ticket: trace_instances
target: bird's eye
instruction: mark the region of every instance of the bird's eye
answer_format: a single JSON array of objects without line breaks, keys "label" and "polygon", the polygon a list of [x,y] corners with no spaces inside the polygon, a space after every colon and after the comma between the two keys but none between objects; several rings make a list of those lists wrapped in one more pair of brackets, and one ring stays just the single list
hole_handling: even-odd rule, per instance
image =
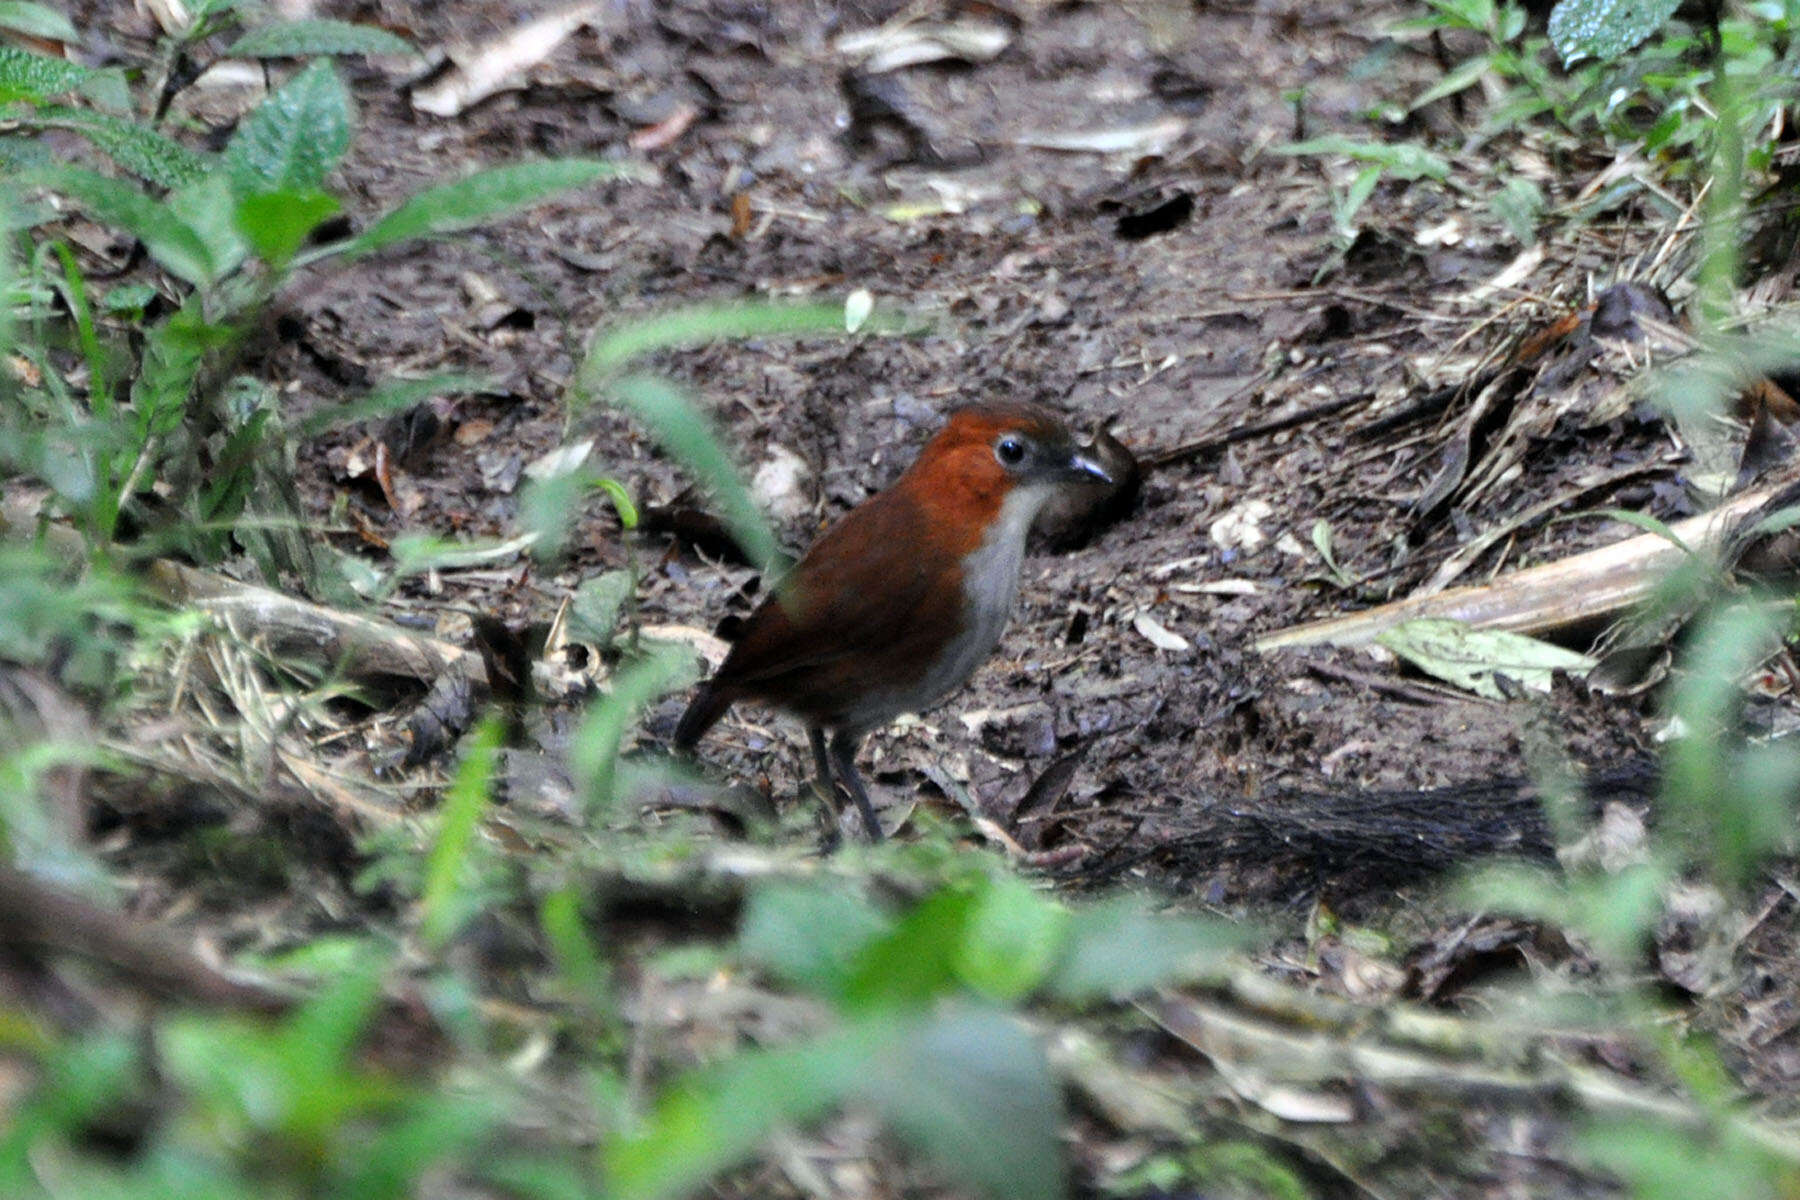
[{"label": "bird's eye", "polygon": [[1027,451],[1022,440],[1014,436],[1003,437],[996,445],[995,453],[997,459],[1002,465],[1015,466],[1022,462]]}]

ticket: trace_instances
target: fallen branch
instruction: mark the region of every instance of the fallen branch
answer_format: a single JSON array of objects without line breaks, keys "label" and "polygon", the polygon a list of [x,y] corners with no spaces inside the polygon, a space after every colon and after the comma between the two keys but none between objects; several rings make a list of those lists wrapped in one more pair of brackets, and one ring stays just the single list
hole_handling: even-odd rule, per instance
[{"label": "fallen branch", "polygon": [[13,868],[0,867],[0,943],[36,951],[72,954],[108,966],[129,983],[155,995],[186,1001],[272,1013],[285,1012],[296,998],[264,984],[229,977],[199,959],[165,930],[107,910]]},{"label": "fallen branch", "polygon": [[1657,534],[1646,534],[1560,560],[1515,572],[1486,585],[1451,589],[1425,596],[1417,595],[1369,610],[1283,629],[1254,642],[1259,652],[1308,646],[1365,644],[1396,625],[1418,618],[1453,618],[1477,628],[1538,634],[1617,615],[1646,598],[1660,578],[1686,558],[1689,551],[1701,555],[1721,548],[1743,520],[1757,512],[1782,489],[1772,486],[1745,493],[1709,512],[1674,524],[1671,529],[1688,550]]}]

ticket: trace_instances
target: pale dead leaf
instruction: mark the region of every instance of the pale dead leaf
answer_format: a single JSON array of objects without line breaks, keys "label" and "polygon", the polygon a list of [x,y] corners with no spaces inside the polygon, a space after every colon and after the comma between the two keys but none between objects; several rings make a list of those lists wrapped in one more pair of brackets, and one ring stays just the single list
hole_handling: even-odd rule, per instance
[{"label": "pale dead leaf", "polygon": [[1169,629],[1146,613],[1139,612],[1132,619],[1133,626],[1139,633],[1159,649],[1174,652],[1188,651],[1192,649],[1191,643],[1185,638]]},{"label": "pale dead leaf", "polygon": [[1127,154],[1137,157],[1152,156],[1164,153],[1188,131],[1189,123],[1186,118],[1171,115],[1137,125],[1073,131],[1028,133],[1016,139],[1017,144],[1033,148],[1074,153]]},{"label": "pale dead leaf", "polygon": [[441,117],[452,117],[498,92],[523,85],[525,72],[547,59],[572,33],[600,19],[605,8],[600,3],[581,3],[525,23],[510,34],[484,47],[466,47],[446,50],[455,68],[438,82],[412,92],[412,105],[418,110]]}]

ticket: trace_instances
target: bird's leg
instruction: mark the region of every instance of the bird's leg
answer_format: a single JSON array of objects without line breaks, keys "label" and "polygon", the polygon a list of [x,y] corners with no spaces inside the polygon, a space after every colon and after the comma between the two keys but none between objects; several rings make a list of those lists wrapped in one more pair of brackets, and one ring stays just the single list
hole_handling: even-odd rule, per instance
[{"label": "bird's leg", "polygon": [[828,847],[836,847],[841,836],[841,821],[839,815],[832,765],[824,732],[819,726],[809,726],[808,731],[817,774],[815,789],[824,805],[829,820],[827,842]]},{"label": "bird's leg", "polygon": [[864,785],[856,769],[854,761],[858,738],[841,730],[830,741],[830,754],[838,775],[860,811],[869,840],[878,844],[883,838],[882,829]]}]

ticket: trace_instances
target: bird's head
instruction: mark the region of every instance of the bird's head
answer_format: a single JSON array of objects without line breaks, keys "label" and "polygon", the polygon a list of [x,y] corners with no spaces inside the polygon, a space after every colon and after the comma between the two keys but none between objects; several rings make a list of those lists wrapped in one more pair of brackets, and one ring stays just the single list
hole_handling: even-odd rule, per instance
[{"label": "bird's head", "polygon": [[959,471],[1005,483],[1010,489],[1050,490],[1076,483],[1107,485],[1114,481],[1105,467],[1081,449],[1067,423],[1055,413],[1039,405],[1021,402],[977,404],[957,409],[921,457],[950,459]]},{"label": "bird's head", "polygon": [[971,405],[954,411],[945,426],[928,444],[899,486],[949,521],[985,530],[997,520],[1014,529],[1020,539],[1046,502],[1063,489],[1081,485],[1110,485],[1114,479],[1106,467],[1079,446],[1067,422],[1049,409],[1022,401]]}]

